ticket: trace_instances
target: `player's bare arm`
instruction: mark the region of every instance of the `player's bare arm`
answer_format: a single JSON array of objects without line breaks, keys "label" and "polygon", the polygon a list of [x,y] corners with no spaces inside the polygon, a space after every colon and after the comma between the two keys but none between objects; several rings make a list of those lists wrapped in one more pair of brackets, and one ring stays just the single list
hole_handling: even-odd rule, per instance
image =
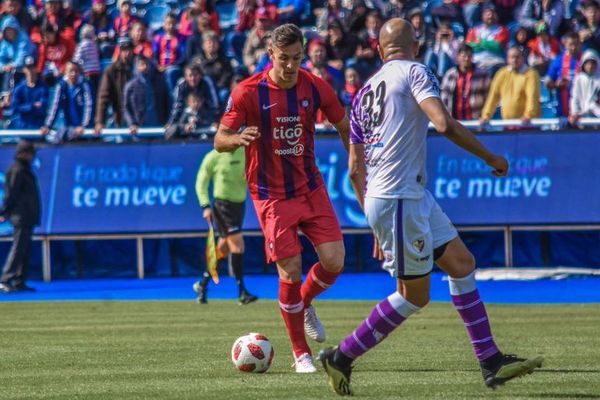
[{"label": "player's bare arm", "polygon": [[366,167],[364,155],[364,144],[351,144],[349,150],[349,177],[358,202],[364,211],[364,197],[366,173]]},{"label": "player's bare arm", "polygon": [[350,125],[349,120],[347,116],[344,116],[344,117],[341,121],[334,125],[337,131],[338,131],[343,144],[347,152],[349,152],[349,143]]},{"label": "player's bare arm", "polygon": [[240,133],[221,124],[218,129],[216,136],[215,134],[214,145],[215,149],[219,152],[232,152],[241,146],[247,146],[260,137],[260,133],[257,126],[247,127]]},{"label": "player's bare arm", "polygon": [[462,148],[480,158],[487,163],[487,165],[493,168],[492,174],[496,176],[506,176],[509,168],[507,160],[503,157],[490,152],[472,133],[456,120],[452,118],[439,98],[431,97],[422,101],[419,105],[421,109],[425,112],[433,124],[437,132],[443,135]]}]

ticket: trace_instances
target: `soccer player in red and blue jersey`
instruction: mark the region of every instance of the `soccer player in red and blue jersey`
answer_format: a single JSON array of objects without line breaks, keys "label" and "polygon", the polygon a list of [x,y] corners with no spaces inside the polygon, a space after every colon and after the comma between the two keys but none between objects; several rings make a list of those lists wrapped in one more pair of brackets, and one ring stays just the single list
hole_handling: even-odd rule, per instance
[{"label": "soccer player in red and blue jersey", "polygon": [[[304,54],[302,33],[294,24],[284,24],[272,31],[272,42],[267,51],[274,67],[242,81],[235,89],[227,105],[215,138],[216,151],[233,151],[243,145],[246,149],[246,174],[250,192],[265,239],[267,262],[276,262],[279,275],[279,305],[293,347],[296,373],[311,373],[316,371],[305,334],[320,342],[325,341],[325,332],[311,305],[312,300],[335,282],[343,268],[345,250],[340,227],[315,161],[314,142],[316,113],[320,109],[339,132],[345,147],[348,149],[349,123],[344,110],[331,86],[323,80],[299,68]],[[315,248],[320,260],[310,270],[306,280],[302,284],[301,251],[298,230],[303,231]]]}]

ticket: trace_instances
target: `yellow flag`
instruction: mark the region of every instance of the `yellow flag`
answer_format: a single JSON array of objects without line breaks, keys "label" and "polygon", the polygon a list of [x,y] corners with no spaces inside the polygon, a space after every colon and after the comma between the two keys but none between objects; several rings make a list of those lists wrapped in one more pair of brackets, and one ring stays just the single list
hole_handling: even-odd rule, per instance
[{"label": "yellow flag", "polygon": [[205,250],[207,269],[213,280],[217,285],[219,282],[218,268],[217,257],[217,251],[215,241],[215,236],[213,226],[210,222],[206,246],[206,252]]}]

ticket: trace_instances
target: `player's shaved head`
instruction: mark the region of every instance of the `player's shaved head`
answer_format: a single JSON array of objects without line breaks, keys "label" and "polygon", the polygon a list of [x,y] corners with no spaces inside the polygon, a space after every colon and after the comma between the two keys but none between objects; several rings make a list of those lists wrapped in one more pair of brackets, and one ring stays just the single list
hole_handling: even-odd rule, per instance
[{"label": "player's shaved head", "polygon": [[392,18],[383,25],[380,31],[379,40],[380,56],[384,62],[393,59],[413,60],[416,50],[417,43],[414,34],[413,28],[409,22],[400,18]]}]

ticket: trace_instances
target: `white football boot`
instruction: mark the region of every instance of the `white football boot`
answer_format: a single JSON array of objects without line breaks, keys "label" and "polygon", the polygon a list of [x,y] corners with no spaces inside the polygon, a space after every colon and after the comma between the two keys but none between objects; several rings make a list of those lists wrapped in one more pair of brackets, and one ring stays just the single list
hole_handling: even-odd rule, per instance
[{"label": "white football boot", "polygon": [[304,329],[307,336],[316,341],[320,343],[324,342],[326,340],[326,336],[325,329],[318,317],[315,310],[312,305],[304,310]]},{"label": "white football boot", "polygon": [[304,353],[298,357],[294,356],[295,361],[293,365],[296,373],[313,373],[317,372],[312,356],[308,353]]}]

